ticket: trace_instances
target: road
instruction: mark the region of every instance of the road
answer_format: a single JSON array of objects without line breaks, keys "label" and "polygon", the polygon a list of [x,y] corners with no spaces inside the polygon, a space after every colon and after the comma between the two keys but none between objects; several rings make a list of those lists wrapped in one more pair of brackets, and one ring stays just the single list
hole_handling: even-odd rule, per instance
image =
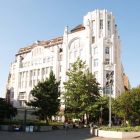
[{"label": "road", "polygon": [[[4,132],[0,131],[0,140],[121,140],[119,139],[106,138],[98,137],[94,137],[90,135],[89,130],[90,129],[71,129],[66,132],[65,130],[58,130],[46,132],[31,132],[33,133],[29,132]],[[128,139],[131,140],[140,140],[140,138],[135,138],[137,139]]]}]

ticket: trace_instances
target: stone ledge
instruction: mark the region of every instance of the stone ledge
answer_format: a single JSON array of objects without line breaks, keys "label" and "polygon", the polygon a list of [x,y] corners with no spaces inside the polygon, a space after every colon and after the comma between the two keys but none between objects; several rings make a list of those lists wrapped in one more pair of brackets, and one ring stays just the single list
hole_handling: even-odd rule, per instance
[{"label": "stone ledge", "polygon": [[51,131],[52,130],[52,126],[40,126],[40,132]]},{"label": "stone ledge", "polygon": [[140,137],[140,132],[125,132],[115,131],[111,131],[101,130],[95,129],[95,136],[103,137],[110,138],[122,138],[120,139],[125,138],[133,138]]}]

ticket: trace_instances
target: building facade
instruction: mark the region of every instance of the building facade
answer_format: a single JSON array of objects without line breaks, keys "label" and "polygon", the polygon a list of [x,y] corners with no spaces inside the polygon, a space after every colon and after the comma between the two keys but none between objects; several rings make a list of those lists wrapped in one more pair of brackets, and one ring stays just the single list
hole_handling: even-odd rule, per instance
[{"label": "building facade", "polygon": [[106,77],[107,73],[113,72],[112,97],[116,97],[120,95],[125,90],[124,85],[124,79],[123,77],[124,73],[121,61],[121,49],[120,38],[118,34],[117,26],[115,23],[115,19],[111,12],[109,12],[106,10],[97,10],[88,13],[83,19],[83,23],[70,30],[68,27],[65,27],[64,34],[60,37],[55,38],[47,41],[37,41],[31,45],[24,48],[21,48],[15,57],[15,61],[11,64],[10,69],[8,80],[7,88],[10,92],[10,99],[14,106],[24,106],[26,101],[33,99],[30,92],[36,84],[40,81],[45,79],[49,74],[52,69],[58,81],[60,79],[60,89],[64,92],[63,82],[67,81],[66,71],[70,68],[71,64],[75,62],[78,57],[84,61],[86,61],[87,66],[88,66],[90,71],[92,72],[102,88],[101,93],[102,95],[107,93],[106,87],[107,79]]}]

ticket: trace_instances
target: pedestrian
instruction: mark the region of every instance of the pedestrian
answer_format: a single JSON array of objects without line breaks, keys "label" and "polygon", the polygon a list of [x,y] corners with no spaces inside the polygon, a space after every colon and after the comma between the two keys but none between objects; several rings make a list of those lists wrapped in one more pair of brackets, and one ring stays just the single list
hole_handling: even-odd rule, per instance
[{"label": "pedestrian", "polygon": [[68,126],[68,122],[66,121],[64,125],[65,131],[65,135],[67,132],[69,127]]},{"label": "pedestrian", "polygon": [[93,135],[93,124],[95,123],[91,122],[90,121],[89,127],[90,125],[90,134]]}]

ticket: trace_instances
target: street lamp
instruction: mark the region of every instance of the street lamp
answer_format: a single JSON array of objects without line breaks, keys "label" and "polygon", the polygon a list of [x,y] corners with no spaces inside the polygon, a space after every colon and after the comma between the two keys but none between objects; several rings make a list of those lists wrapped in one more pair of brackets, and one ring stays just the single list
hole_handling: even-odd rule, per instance
[{"label": "street lamp", "polygon": [[23,110],[24,110],[24,130],[26,131],[27,119],[27,110],[26,105]]},{"label": "street lamp", "polygon": [[114,71],[112,71],[106,74],[107,83],[106,81],[106,87],[110,89],[109,92],[110,96],[109,94],[109,127],[111,127],[111,122],[112,124],[111,117],[111,96],[112,92],[113,80]]},{"label": "street lamp", "polygon": [[101,105],[100,110],[100,116],[101,114],[100,119],[100,125],[102,125],[102,121],[103,121],[102,117],[103,111],[102,113],[103,109]]}]

